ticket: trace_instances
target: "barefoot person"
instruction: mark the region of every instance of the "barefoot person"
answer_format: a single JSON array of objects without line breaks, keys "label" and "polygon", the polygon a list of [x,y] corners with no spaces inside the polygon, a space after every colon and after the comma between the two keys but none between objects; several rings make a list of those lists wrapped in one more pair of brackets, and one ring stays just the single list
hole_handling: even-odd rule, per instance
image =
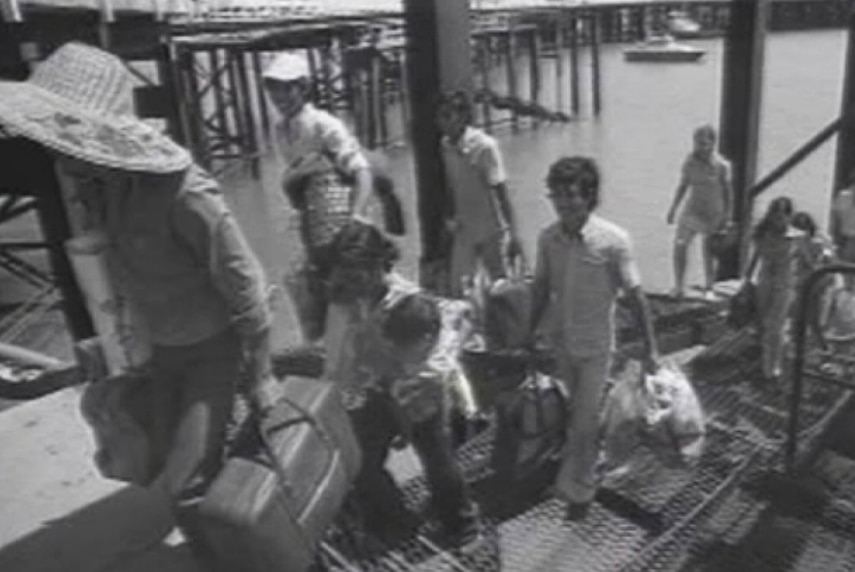
[{"label": "barefoot person", "polygon": [[[683,163],[680,182],[667,215],[668,225],[678,221],[673,254],[674,286],[671,294],[678,298],[684,294],[687,263],[687,251],[696,234],[702,236],[702,255],[704,267],[704,281],[705,296],[709,296],[715,279],[714,257],[711,251],[711,235],[730,226],[731,200],[731,169],[728,161],[715,152],[716,132],[712,126],[706,125],[695,130],[693,138],[694,148]],[[679,219],[675,219],[677,211],[682,203]]]}]

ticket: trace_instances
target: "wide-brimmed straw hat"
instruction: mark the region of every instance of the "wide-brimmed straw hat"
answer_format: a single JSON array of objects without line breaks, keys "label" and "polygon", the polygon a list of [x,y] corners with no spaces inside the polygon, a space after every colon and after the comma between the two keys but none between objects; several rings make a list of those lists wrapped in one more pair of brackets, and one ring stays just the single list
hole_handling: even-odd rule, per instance
[{"label": "wide-brimmed straw hat", "polygon": [[39,65],[28,80],[23,82],[0,81],[0,127],[10,135],[28,138],[62,154],[95,164],[123,170],[156,173],[170,173],[186,169],[192,161],[188,151],[133,115],[133,84],[131,75],[118,58],[99,49],[72,41],[60,47]]}]

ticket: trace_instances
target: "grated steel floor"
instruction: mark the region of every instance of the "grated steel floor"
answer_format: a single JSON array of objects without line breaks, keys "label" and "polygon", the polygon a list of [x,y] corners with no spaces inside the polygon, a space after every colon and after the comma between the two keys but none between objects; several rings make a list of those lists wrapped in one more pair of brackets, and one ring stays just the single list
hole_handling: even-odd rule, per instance
[{"label": "grated steel floor", "polygon": [[[493,480],[489,464],[495,428],[484,431],[458,451],[464,471],[485,518],[486,530],[482,542],[463,554],[435,540],[436,523],[427,520],[410,540],[391,547],[361,533],[347,517],[330,535],[319,568],[332,571],[491,571],[528,572],[557,570],[603,572],[774,570],[793,572],[855,570],[855,462],[818,464],[824,471],[813,480],[835,481],[836,497],[818,512],[787,506],[787,495],[773,499],[756,481],[778,472],[787,421],[788,387],[763,384],[753,359],[728,359],[691,377],[709,420],[706,448],[698,464],[690,469],[665,468],[651,452],[640,447],[633,460],[634,470],[625,478],[604,482],[585,522],[565,522],[563,504],[545,493],[551,475],[530,490],[503,488]],[[849,400],[850,392],[806,376],[801,433],[812,445],[828,426],[841,404]],[[417,512],[426,504],[428,492],[423,478],[419,473],[402,484],[410,508]],[[687,364],[702,348],[692,348],[669,356],[677,364]],[[637,375],[637,363],[629,362],[622,375]],[[298,360],[302,368],[315,363],[303,357]],[[811,356],[815,363],[828,361],[828,356]]]}]

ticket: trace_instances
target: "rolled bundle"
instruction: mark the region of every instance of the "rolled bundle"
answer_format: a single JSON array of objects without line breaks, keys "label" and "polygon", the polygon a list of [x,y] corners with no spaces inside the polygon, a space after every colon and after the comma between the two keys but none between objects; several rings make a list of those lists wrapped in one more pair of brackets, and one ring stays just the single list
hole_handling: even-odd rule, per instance
[{"label": "rolled bundle", "polygon": [[115,276],[111,271],[109,261],[108,240],[102,232],[93,231],[67,240],[65,245],[80,288],[84,295],[89,313],[103,350],[109,374],[116,375],[144,364],[150,355],[150,347],[141,320],[134,314],[126,296],[122,295]]}]

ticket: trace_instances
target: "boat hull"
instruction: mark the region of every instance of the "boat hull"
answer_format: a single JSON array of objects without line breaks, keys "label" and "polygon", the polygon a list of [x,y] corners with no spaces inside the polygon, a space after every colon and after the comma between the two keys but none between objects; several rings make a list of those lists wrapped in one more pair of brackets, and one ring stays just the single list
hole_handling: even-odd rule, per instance
[{"label": "boat hull", "polygon": [[696,30],[687,30],[669,29],[669,33],[676,39],[702,39],[715,37],[721,35],[721,33],[714,30],[706,30],[702,29]]},{"label": "boat hull", "polygon": [[703,50],[691,51],[665,51],[635,50],[629,49],[624,51],[624,59],[628,62],[678,63],[683,63],[699,61],[705,54]]}]

